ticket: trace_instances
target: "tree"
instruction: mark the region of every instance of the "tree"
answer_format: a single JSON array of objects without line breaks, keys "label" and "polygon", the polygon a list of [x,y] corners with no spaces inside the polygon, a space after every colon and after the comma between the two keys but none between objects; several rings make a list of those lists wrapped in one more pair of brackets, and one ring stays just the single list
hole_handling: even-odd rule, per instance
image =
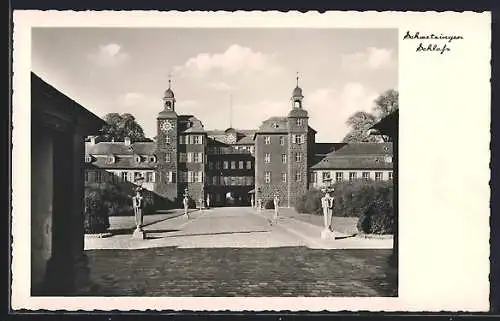
[{"label": "tree", "polygon": [[362,111],[355,112],[354,114],[349,117],[346,123],[351,129],[345,136],[342,141],[346,143],[357,142],[381,142],[384,138],[377,135],[369,135],[369,129],[384,117],[391,113],[399,108],[398,99],[398,92],[391,88],[382,94],[374,101],[374,105],[371,113]]},{"label": "tree", "polygon": [[99,141],[111,142],[112,141],[124,141],[125,137],[129,137],[132,142],[144,142],[153,141],[150,139],[145,137],[144,132],[141,126],[136,121],[134,116],[128,113],[121,114],[115,113],[107,113],[103,118],[106,123],[100,131],[100,133],[98,137]]}]

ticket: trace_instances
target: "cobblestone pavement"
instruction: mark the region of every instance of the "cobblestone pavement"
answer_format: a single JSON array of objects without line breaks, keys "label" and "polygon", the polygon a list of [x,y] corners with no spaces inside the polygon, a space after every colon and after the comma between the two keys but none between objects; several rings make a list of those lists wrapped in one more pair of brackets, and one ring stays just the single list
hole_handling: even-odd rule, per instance
[{"label": "cobblestone pavement", "polygon": [[221,208],[193,213],[193,219],[188,221],[185,217],[176,217],[153,224],[145,228],[149,238],[145,240],[133,240],[130,235],[117,235],[108,239],[86,240],[86,245],[92,284],[89,291],[77,295],[108,296],[221,296],[225,297],[240,296],[309,296],[313,297],[336,296],[397,296],[397,271],[387,266],[392,249],[314,249],[306,247],[309,242],[279,226],[271,226],[265,217],[253,213],[251,209],[235,208]]}]

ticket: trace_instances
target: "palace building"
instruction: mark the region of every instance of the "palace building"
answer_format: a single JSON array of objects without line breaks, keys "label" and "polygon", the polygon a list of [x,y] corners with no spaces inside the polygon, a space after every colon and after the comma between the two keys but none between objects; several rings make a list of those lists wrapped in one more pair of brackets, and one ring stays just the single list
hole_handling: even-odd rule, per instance
[{"label": "palace building", "polygon": [[284,116],[267,118],[257,129],[243,129],[207,130],[200,119],[193,115],[178,115],[175,109],[176,99],[169,79],[169,87],[164,93],[163,108],[157,116],[157,136],[155,142],[131,142],[129,138],[122,142],[97,142],[93,136],[86,143],[86,182],[97,183],[113,180],[133,182],[141,181],[142,186],[178,204],[186,192],[196,203],[209,197],[213,206],[235,205],[250,205],[252,197],[266,201],[273,198],[275,193],[279,194],[282,206],[293,206],[295,199],[312,187],[320,187],[335,181],[361,179],[392,180],[392,143],[315,143],[315,131],[309,124],[308,112],[303,105],[304,96],[298,82],[292,93],[290,112]]}]

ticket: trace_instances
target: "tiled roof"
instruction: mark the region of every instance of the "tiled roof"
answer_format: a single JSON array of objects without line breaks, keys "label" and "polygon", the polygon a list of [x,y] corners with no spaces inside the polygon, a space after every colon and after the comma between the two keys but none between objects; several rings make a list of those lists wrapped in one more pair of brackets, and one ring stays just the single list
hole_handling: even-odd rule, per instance
[{"label": "tiled roof", "polygon": [[346,143],[316,143],[315,142],[313,151],[315,155],[326,155],[346,145]]},{"label": "tiled roof", "polygon": [[258,132],[272,133],[274,132],[279,133],[288,131],[288,121],[287,117],[272,117],[262,122]]},{"label": "tiled roof", "polygon": [[138,142],[127,145],[123,142],[101,142],[94,144],[86,141],[85,148],[86,154],[95,155],[131,155],[135,154],[144,155],[152,155],[155,149],[155,142]]},{"label": "tiled roof", "polygon": [[392,143],[351,143],[343,146],[335,151],[335,154],[350,155],[381,155],[392,154],[393,150],[392,149]]},{"label": "tiled roof", "polygon": [[157,163],[149,161],[147,158],[143,157],[140,163],[135,163],[134,157],[130,156],[120,157],[115,157],[115,163],[108,163],[106,157],[93,157],[93,162],[90,164],[99,168],[108,169],[154,169]]},{"label": "tiled roof", "polygon": [[341,156],[331,157],[329,156],[324,158],[310,168],[315,169],[393,169],[393,162],[387,162],[383,156]]},{"label": "tiled roof", "polygon": [[[392,143],[366,143],[336,144],[334,143],[329,147],[330,144],[316,144],[318,149],[315,153],[315,157],[313,157],[313,164],[312,169],[391,169],[393,166],[392,162],[387,162],[384,156],[392,156]],[[335,149],[323,157],[321,153],[321,149],[326,150],[332,147]]]},{"label": "tiled roof", "polygon": [[244,136],[240,138],[236,143],[235,141],[235,145],[242,145],[253,144],[254,142],[253,138],[253,134],[249,136]]}]

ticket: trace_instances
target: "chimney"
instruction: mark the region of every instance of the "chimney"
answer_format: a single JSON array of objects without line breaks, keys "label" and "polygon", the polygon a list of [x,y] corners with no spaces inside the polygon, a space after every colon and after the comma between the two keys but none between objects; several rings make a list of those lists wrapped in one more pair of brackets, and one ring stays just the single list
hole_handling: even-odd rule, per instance
[{"label": "chimney", "polygon": [[96,141],[96,136],[90,136],[90,143],[93,145],[95,145]]},{"label": "chimney", "polygon": [[124,140],[126,146],[129,146],[131,143],[130,137],[125,137]]}]

